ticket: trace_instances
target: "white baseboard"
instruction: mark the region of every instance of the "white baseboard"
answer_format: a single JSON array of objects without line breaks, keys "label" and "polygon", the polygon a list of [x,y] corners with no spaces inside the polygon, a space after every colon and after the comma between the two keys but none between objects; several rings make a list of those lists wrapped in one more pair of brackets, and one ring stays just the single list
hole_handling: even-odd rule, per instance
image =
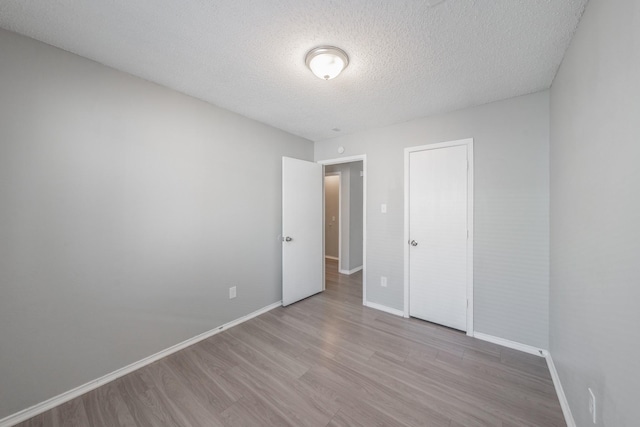
[{"label": "white baseboard", "polygon": [[396,309],[392,308],[379,304],[367,301],[365,301],[364,305],[368,307],[401,317],[404,317],[404,312],[401,310]]},{"label": "white baseboard", "polygon": [[281,306],[282,302],[280,301],[269,305],[251,313],[177,344],[129,365],[61,394],[11,415],[0,420],[0,427],[9,427],[29,419],[37,415],[64,403],[114,380],[152,363],[171,354],[190,346],[246,321],[259,315]]},{"label": "white baseboard", "polygon": [[334,261],[339,261],[339,259],[340,258],[336,257],[325,255],[325,258],[327,259],[336,260]]},{"label": "white baseboard", "polygon": [[339,273],[347,275],[350,275],[362,270],[363,268],[363,266],[359,266],[351,270],[339,270]]},{"label": "white baseboard", "polygon": [[540,357],[544,357],[548,354],[547,350],[541,349],[528,345],[513,341],[498,337],[478,332],[474,332],[472,337],[485,341],[494,343],[502,346],[538,356]]},{"label": "white baseboard", "polygon": [[476,332],[472,335],[476,338],[521,351],[539,356],[544,357],[547,363],[558,398],[560,403],[567,427],[576,427],[576,424],[571,412],[566,396],[564,392],[556,369],[552,359],[551,355],[547,350],[539,349],[535,347],[501,338],[482,333]]},{"label": "white baseboard", "polygon": [[560,379],[557,371],[551,356],[552,355],[548,353],[546,356],[547,363],[553,382],[563,413],[567,427],[576,427],[576,424],[571,412],[567,399],[560,381]]}]

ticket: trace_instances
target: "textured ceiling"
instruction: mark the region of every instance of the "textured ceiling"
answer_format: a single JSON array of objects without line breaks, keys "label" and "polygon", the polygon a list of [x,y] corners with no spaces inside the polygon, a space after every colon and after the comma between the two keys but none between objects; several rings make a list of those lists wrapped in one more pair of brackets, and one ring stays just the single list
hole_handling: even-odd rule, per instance
[{"label": "textured ceiling", "polygon": [[[549,88],[576,27],[587,0],[349,0],[107,0],[0,0],[0,26],[171,88],[311,140],[317,140],[337,136],[336,127],[343,134],[538,91]],[[332,81],[320,81],[305,67],[305,53],[317,45],[335,45],[347,51],[351,62],[342,75]]]}]

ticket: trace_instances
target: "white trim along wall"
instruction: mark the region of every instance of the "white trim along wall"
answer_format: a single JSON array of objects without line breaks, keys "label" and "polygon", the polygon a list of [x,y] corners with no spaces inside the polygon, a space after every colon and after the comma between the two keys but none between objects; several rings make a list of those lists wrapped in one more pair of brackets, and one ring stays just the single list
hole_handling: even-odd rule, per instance
[{"label": "white trim along wall", "polygon": [[191,338],[124,367],[75,388],[62,393],[43,402],[37,404],[4,418],[0,420],[0,427],[9,427],[29,419],[86,393],[163,358],[183,349],[213,336],[223,331],[238,325],[275,308],[282,306],[282,301],[278,301],[244,316]]},{"label": "white trim along wall", "polygon": [[572,414],[569,404],[560,380],[559,376],[552,358],[550,353],[547,352],[545,356],[550,373],[563,413],[566,422],[568,427],[575,427],[577,426]]},{"label": "white trim along wall", "polygon": [[364,268],[361,266],[359,266],[355,268],[350,270],[345,270],[341,269],[340,268],[339,273],[347,275],[350,275],[362,270]]}]

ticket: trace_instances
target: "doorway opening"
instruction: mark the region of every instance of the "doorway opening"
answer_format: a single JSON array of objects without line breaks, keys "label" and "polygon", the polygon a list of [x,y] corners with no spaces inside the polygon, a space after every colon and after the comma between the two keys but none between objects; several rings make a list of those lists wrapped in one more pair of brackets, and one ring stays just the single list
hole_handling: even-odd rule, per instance
[{"label": "doorway opening", "polygon": [[325,260],[337,261],[338,271],[341,270],[341,251],[342,247],[341,224],[342,190],[341,192],[342,176],[342,171],[330,172],[325,171],[324,178],[324,218]]},{"label": "doorway opening", "polygon": [[366,300],[366,211],[366,155],[345,158],[328,160],[317,162],[324,165],[324,248],[325,274],[325,289],[338,291],[351,298],[361,298],[364,304]]}]

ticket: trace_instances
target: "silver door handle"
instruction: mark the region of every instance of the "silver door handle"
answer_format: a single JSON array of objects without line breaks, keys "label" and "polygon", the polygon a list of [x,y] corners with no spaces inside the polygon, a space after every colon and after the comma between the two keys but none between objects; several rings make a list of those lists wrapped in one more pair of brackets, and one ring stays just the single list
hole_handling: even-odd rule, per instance
[{"label": "silver door handle", "polygon": [[410,243],[411,245],[415,247],[415,246],[419,245],[417,244],[419,243],[414,240],[413,239]]},{"label": "silver door handle", "polygon": [[284,238],[284,241],[289,242],[291,242],[293,239],[290,237],[288,236]]}]

